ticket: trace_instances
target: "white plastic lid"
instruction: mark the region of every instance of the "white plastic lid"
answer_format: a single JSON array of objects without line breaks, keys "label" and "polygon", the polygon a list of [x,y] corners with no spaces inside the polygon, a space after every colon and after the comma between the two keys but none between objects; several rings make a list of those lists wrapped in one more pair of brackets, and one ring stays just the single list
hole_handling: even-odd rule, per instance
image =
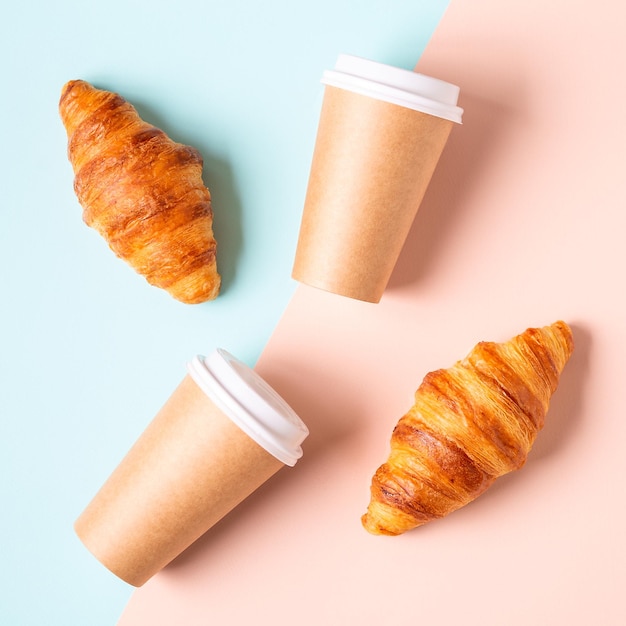
[{"label": "white plastic lid", "polygon": [[343,54],[338,57],[334,70],[328,70],[323,73],[322,83],[409,108],[458,123],[462,123],[463,109],[457,106],[460,89],[455,85],[422,74],[353,56]]},{"label": "white plastic lid", "polygon": [[257,443],[286,465],[293,466],[303,454],[301,444],[309,433],[308,428],[280,395],[261,378],[255,371],[223,349],[218,348],[207,357],[197,356],[188,364],[187,368],[190,376],[215,405]]}]

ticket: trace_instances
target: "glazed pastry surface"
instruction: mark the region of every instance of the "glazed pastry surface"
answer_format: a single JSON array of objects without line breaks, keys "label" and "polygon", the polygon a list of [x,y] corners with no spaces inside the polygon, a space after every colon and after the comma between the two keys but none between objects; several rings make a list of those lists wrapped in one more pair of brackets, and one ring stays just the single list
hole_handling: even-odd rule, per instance
[{"label": "glazed pastry surface", "polygon": [[560,375],[574,348],[571,328],[560,321],[542,328],[532,328],[504,343],[480,342],[466,357],[449,368],[428,373],[416,392],[414,406],[398,422],[392,434],[389,458],[376,472],[372,479],[370,504],[362,520],[364,528],[373,534],[396,535],[447,515],[478,497],[500,476],[522,467],[539,431],[543,427],[551,396],[557,388]]},{"label": "glazed pastry surface", "polygon": [[216,243],[213,232],[213,216],[210,193],[202,179],[203,159],[195,148],[174,142],[161,130],[143,121],[133,106],[118,94],[96,88],[83,80],[73,80],[64,85],[59,104],[59,111],[68,136],[68,156],[75,174],[74,189],[83,210],[83,220],[100,233],[117,256],[129,264],[152,284],[167,291],[176,299],[191,304],[213,299],[219,294],[220,282],[216,261]]}]

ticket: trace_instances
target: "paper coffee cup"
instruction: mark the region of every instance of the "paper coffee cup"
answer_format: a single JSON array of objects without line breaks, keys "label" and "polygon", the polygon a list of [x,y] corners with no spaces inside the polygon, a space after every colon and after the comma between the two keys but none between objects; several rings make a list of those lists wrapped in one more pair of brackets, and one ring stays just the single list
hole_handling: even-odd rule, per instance
[{"label": "paper coffee cup", "polygon": [[275,473],[285,465],[293,466],[302,454],[301,444],[308,434],[308,429],[281,397],[254,371],[225,351],[218,349],[207,358],[197,357],[189,364],[187,375],[75,523],[75,530],[88,549],[117,576],[135,586],[140,586],[177,556]]},{"label": "paper coffee cup", "polygon": [[340,55],[334,70],[325,72],[322,79],[325,89],[292,275],[298,281],[328,291],[368,302],[378,302],[382,296],[453,125],[462,121],[462,109],[457,106],[459,88],[449,83],[414,72],[347,55]]}]

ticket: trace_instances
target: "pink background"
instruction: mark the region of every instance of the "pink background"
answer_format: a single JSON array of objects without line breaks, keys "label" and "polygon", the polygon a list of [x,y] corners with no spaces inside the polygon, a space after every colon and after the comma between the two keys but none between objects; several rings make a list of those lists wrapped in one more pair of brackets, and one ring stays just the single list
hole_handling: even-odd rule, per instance
[{"label": "pink background", "polygon": [[[302,461],[280,473],[132,597],[120,621],[123,626],[173,624],[480,624],[484,625],[625,624],[622,596],[626,577],[624,454],[626,423],[620,392],[624,385],[626,345],[624,283],[626,265],[624,168],[626,143],[623,32],[626,12],[617,2],[597,2],[589,13],[587,2],[564,0],[504,3],[494,0],[453,0],[417,69],[460,85],[465,125],[455,128],[385,296],[378,306],[354,301],[299,286],[256,367],[298,411],[311,430]],[[368,502],[371,474],[386,457],[392,427],[411,404],[414,391],[427,371],[452,364],[480,340],[505,340],[528,327],[546,324],[564,318],[574,329],[576,349],[555,396],[544,428],[523,470],[503,478],[478,500],[447,518],[396,538],[372,537],[361,528],[359,519]]]}]

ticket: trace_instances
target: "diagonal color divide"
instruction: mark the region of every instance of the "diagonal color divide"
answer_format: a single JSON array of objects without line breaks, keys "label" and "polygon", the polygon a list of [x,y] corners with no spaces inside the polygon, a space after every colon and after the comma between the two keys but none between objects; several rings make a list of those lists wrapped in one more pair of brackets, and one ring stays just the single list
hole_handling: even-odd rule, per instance
[{"label": "diagonal color divide", "polygon": [[[312,430],[298,467],[280,474],[133,596],[120,622],[122,626],[150,624],[407,624],[619,624],[619,591],[626,577],[625,509],[621,443],[626,437],[626,424],[617,390],[622,387],[626,308],[622,294],[626,252],[623,240],[626,193],[622,179],[626,128],[620,106],[625,100],[623,75],[625,8],[607,1],[593,6],[572,1],[503,3],[496,0],[454,0],[417,69],[460,85],[465,125],[454,130],[385,295],[379,305],[353,301],[300,286],[295,293],[256,368],[293,406]],[[530,326],[547,324],[561,318],[573,325],[577,347],[525,469],[504,479],[471,505],[441,521],[397,538],[371,537],[358,522],[368,502],[370,475],[386,457],[392,427],[412,402],[412,394],[427,371],[451,365],[480,340],[504,340]]]}]

